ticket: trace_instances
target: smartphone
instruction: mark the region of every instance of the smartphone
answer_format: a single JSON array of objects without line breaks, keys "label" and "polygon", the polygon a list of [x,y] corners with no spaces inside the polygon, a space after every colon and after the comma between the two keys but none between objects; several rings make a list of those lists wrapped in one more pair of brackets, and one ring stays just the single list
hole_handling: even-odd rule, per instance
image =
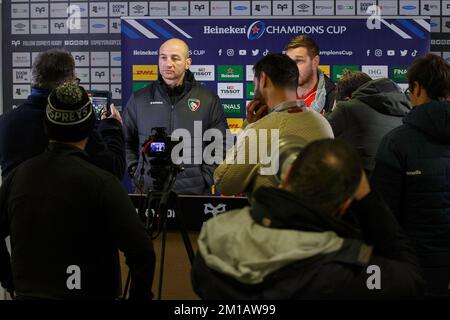
[{"label": "smartphone", "polygon": [[104,110],[106,111],[106,115],[109,116],[111,113],[110,107],[111,103],[111,94],[109,91],[103,90],[88,90],[87,92],[91,100],[97,121],[101,121],[101,115]]}]

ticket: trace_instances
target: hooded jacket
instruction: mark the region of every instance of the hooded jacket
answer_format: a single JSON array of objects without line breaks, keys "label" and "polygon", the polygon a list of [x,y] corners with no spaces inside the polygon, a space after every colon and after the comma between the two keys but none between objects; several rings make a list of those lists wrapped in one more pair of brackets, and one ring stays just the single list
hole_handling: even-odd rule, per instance
[{"label": "hooded jacket", "polygon": [[336,138],[346,141],[356,149],[360,155],[363,162],[363,165],[367,172],[372,172],[375,165],[375,156],[380,142],[384,135],[396,127],[402,124],[402,118],[410,111],[409,102],[398,86],[390,79],[384,78],[370,81],[358,88],[352,95],[352,99],[338,103],[335,109],[328,117],[329,122],[333,129],[333,132]]},{"label": "hooded jacket", "polygon": [[[295,195],[279,189],[262,187],[256,191],[254,206],[228,212],[211,219],[203,226],[198,240],[199,250],[192,269],[192,278],[194,291],[203,299],[284,299],[371,298],[414,297],[420,295],[423,283],[416,259],[406,238],[392,215],[378,196],[372,194],[355,204],[354,208],[362,228],[362,233],[344,222],[326,214],[318,213],[300,202]],[[369,290],[365,284],[369,275],[365,272],[370,265],[376,265],[382,270],[381,275],[382,290]]]},{"label": "hooded jacket", "polygon": [[320,113],[325,114],[331,112],[332,107],[334,103],[335,97],[335,84],[331,80],[331,79],[324,74],[321,69],[318,69],[318,80],[316,96],[310,107]]},{"label": "hooded jacket", "polygon": [[[127,168],[136,167],[133,183],[136,192],[145,193],[153,187],[152,179],[149,173],[150,165],[148,157],[142,153],[142,147],[152,133],[151,129],[155,127],[165,127],[169,136],[175,129],[185,129],[190,135],[191,164],[184,162],[184,171],[178,174],[174,189],[176,193],[191,194],[207,194],[213,183],[213,173],[216,165],[208,165],[202,161],[203,152],[206,142],[197,140],[203,138],[203,133],[208,129],[214,128],[219,130],[224,138],[228,127],[220,100],[210,89],[196,81],[192,73],[188,70],[185,75],[183,91],[169,94],[162,78],[154,82],[149,86],[133,93],[128,102],[124,114],[124,122]],[[194,122],[200,122],[201,126],[200,130],[196,129]],[[183,140],[183,144],[189,141]]]},{"label": "hooded jacket", "polygon": [[450,101],[435,101],[414,107],[411,111],[403,120],[403,124],[390,132],[383,138],[376,156],[376,163],[371,182],[373,186],[381,193],[411,239],[417,251],[428,282],[428,293],[432,295],[450,295],[450,170]]}]

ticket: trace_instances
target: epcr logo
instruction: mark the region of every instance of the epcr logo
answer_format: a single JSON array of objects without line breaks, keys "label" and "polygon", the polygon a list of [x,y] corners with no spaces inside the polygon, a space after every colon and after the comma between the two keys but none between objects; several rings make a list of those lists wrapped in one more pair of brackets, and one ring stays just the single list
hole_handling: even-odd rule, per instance
[{"label": "epcr logo", "polygon": [[212,214],[214,218],[217,214],[222,213],[226,211],[226,204],[224,204],[222,203],[216,206],[210,203],[205,203],[204,206],[204,214]]},{"label": "epcr logo", "polygon": [[264,34],[265,30],[265,23],[261,21],[256,21],[250,25],[247,32],[247,36],[249,40],[254,40],[258,39]]}]

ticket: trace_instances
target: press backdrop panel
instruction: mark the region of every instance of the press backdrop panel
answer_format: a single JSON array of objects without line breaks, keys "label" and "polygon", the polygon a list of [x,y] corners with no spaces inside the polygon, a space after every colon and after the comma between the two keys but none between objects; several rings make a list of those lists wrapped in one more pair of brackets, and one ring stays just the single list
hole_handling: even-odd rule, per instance
[{"label": "press backdrop panel", "polygon": [[212,89],[221,99],[228,118],[242,118],[245,114],[245,103],[252,99],[254,91],[252,65],[268,53],[281,52],[288,41],[294,36],[300,34],[308,34],[317,41],[321,49],[321,68],[336,82],[346,69],[362,70],[374,78],[389,77],[402,84],[406,82],[405,76],[407,67],[415,58],[428,52],[430,40],[430,19],[384,19],[380,29],[368,29],[366,18],[340,19],[295,19],[263,18],[259,19],[197,18],[180,19],[123,18],[122,23],[122,97],[125,104],[133,90],[137,90],[158,79],[158,48],[166,40],[173,37],[181,38],[188,43],[193,63],[191,69],[195,74],[197,79]]}]

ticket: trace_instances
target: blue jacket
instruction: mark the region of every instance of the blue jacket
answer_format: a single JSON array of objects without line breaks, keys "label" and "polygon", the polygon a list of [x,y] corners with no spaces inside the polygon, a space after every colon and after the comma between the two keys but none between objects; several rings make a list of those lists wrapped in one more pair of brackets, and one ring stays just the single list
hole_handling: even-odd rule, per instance
[{"label": "blue jacket", "polygon": [[373,187],[381,193],[405,230],[410,237],[418,254],[428,282],[428,293],[432,295],[450,295],[450,154],[450,101],[441,102],[435,101],[414,108],[403,120],[403,125],[389,132],[383,139],[377,152],[376,163],[372,178]]},{"label": "blue jacket", "polygon": [[[45,111],[47,103],[47,94],[42,93],[40,94],[33,94],[29,96],[25,102],[16,109],[11,110],[0,117],[0,164],[2,171],[2,177],[5,178],[10,171],[26,160],[44,152],[48,144],[48,139],[45,130],[44,123]],[[125,169],[125,153],[124,138],[122,126],[116,119],[109,118],[100,121],[97,130],[94,130],[89,138],[85,151],[89,154],[89,161],[95,165],[112,173],[122,180]]]}]

